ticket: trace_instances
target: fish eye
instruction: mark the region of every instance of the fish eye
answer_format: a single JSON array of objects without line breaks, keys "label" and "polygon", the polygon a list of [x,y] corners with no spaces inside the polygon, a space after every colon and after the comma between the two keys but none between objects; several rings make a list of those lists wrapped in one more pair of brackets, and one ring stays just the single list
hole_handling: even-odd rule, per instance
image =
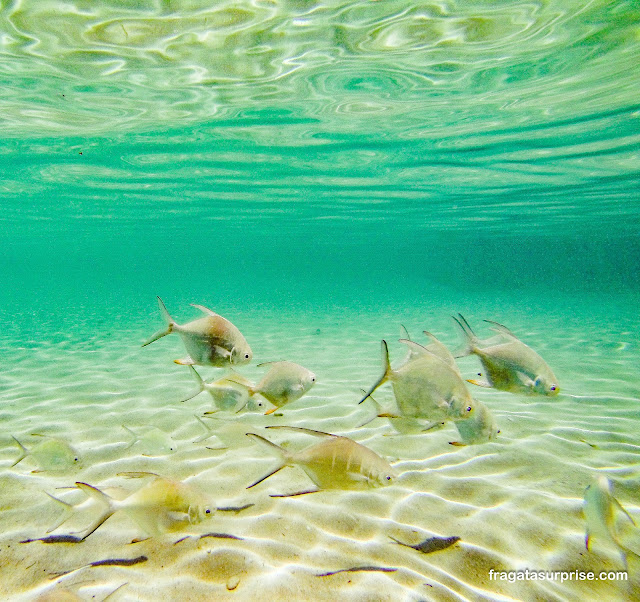
[{"label": "fish eye", "polygon": [[466,410],[467,412],[471,412],[472,410],[472,406],[467,406]]},{"label": "fish eye", "polygon": [[249,357],[250,357],[248,353],[246,353],[244,357],[246,358],[244,359],[249,359]]},{"label": "fish eye", "polygon": [[74,459],[74,462],[78,462],[79,460],[78,456],[77,458],[76,456]]},{"label": "fish eye", "polygon": [[205,511],[205,514],[210,514],[211,512],[211,510],[207,508]]},{"label": "fish eye", "polygon": [[387,481],[391,481],[392,477],[389,475],[388,475],[385,477]]},{"label": "fish eye", "polygon": [[497,434],[501,433],[501,430],[497,430]]},{"label": "fish eye", "polygon": [[550,390],[553,391],[555,391],[557,388],[557,386],[553,384],[550,386]]}]

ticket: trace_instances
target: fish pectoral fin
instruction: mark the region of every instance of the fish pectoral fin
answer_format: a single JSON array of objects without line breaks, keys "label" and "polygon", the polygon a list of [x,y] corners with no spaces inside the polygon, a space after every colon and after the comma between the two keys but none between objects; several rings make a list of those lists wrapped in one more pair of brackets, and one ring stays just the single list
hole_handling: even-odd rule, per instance
[{"label": "fish pectoral fin", "polygon": [[451,402],[452,401],[442,398],[436,401],[437,408],[438,407],[444,410],[448,410],[451,406]]},{"label": "fish pectoral fin", "polygon": [[449,442],[449,444],[454,446],[463,447],[467,445],[461,442],[453,441],[454,442]]},{"label": "fish pectoral fin", "polygon": [[476,379],[467,379],[467,383],[468,382],[477,386],[483,387],[486,388],[492,388],[491,384],[485,381],[481,381]]},{"label": "fish pectoral fin", "polygon": [[445,426],[445,422],[439,421],[429,422],[421,432],[427,432],[427,431],[439,429]]},{"label": "fish pectoral fin", "polygon": [[528,388],[534,388],[539,381],[539,379],[533,379],[528,375],[522,372],[518,371],[516,373],[518,378],[522,385]]},{"label": "fish pectoral fin", "polygon": [[182,365],[191,366],[196,364],[196,363],[191,357],[187,356],[187,357],[180,359],[173,360],[175,364]]}]

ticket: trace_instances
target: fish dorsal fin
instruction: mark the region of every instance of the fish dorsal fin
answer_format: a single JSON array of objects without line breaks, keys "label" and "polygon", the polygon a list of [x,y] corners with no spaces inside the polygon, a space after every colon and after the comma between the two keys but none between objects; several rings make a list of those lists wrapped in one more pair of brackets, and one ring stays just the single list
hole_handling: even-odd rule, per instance
[{"label": "fish dorsal fin", "polygon": [[400,327],[400,335],[402,339],[411,340],[411,338],[405,326],[401,324]]},{"label": "fish dorsal fin", "polygon": [[216,313],[210,309],[202,305],[198,304],[191,304],[194,308],[198,309],[202,312],[210,316],[217,317],[220,315]]},{"label": "fish dorsal fin", "polygon": [[517,340],[517,336],[510,330],[505,326],[496,322],[489,320],[483,320],[486,322],[493,325],[492,330],[501,334],[508,336]]},{"label": "fish dorsal fin", "polygon": [[302,427],[298,427],[282,425],[271,425],[264,428],[271,429],[284,429],[309,434],[315,436],[326,437],[326,436],[339,438],[341,436],[329,433]]},{"label": "fish dorsal fin", "polygon": [[433,343],[444,346],[442,342],[433,334],[430,332],[424,329],[423,334],[426,336],[431,339]]},{"label": "fish dorsal fin", "polygon": [[399,342],[406,345],[410,350],[415,352],[421,355],[426,355],[436,357],[438,357],[425,347],[422,345],[413,341],[406,339],[399,339]]}]

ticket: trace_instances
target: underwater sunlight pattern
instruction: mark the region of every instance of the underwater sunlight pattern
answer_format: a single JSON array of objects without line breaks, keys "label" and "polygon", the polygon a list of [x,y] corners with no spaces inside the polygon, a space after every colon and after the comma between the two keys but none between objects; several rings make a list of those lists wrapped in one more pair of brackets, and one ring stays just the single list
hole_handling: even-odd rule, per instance
[{"label": "underwater sunlight pattern", "polygon": [[527,601],[639,600],[640,596],[640,7],[635,1],[305,0],[8,0],[0,4],[0,249],[3,258],[0,276],[0,598],[4,600],[173,600]]}]

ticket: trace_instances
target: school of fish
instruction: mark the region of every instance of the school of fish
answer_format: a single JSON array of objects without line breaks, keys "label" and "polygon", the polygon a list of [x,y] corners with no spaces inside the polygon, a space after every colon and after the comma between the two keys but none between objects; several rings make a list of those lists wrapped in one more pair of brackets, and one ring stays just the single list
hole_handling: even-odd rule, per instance
[{"label": "school of fish", "polygon": [[[453,353],[429,331],[422,331],[427,340],[424,345],[412,340],[403,326],[398,342],[406,349],[404,359],[393,368],[386,339],[381,341],[382,373],[359,401],[375,404],[375,417],[387,418],[397,433],[419,433],[426,438],[433,431],[454,426],[458,439],[449,443],[454,446],[484,445],[497,440],[500,431],[488,404],[473,398],[468,384],[523,395],[553,397],[561,393],[557,377],[543,358],[502,324],[486,320],[496,335],[481,341],[461,314],[452,317],[464,338],[462,347]],[[316,373],[287,358],[258,364],[266,374],[255,384],[238,371],[253,359],[252,348],[235,324],[202,305],[192,305],[205,316],[179,325],[158,296],[158,305],[166,326],[151,336],[142,347],[173,333],[179,334],[187,354],[174,362],[188,367],[196,388],[176,402],[184,404],[206,391],[212,400],[212,410],[195,417],[205,430],[198,442],[215,436],[229,447],[237,443],[237,425],[221,416],[242,412],[259,412],[268,416],[277,411],[286,416],[287,407],[301,400],[316,384]],[[390,462],[370,448],[349,437],[298,426],[267,426],[262,434],[245,429],[246,442],[256,444],[256,459],[262,458],[261,449],[276,462],[265,475],[248,466],[246,490],[251,490],[285,468],[302,471],[311,483],[308,490],[271,494],[271,497],[289,497],[321,491],[361,489],[392,485],[399,475]],[[213,500],[193,484],[148,472],[120,473],[118,477],[139,479],[143,484],[121,500],[106,493],[100,484],[75,481],[75,503],[48,493],[63,513],[48,532],[58,529],[72,516],[86,512],[92,519],[80,536],[61,535],[24,541],[63,541],[65,537],[84,541],[116,513],[125,514],[145,537],[155,537],[201,523],[219,509]],[[620,540],[618,515],[624,515],[635,529],[635,521],[613,495],[613,483],[600,473],[585,490],[583,510],[586,524],[586,550],[594,539],[619,551],[626,568],[629,555],[638,555]],[[14,439],[20,453],[13,466],[27,460],[36,465],[34,472],[69,472],[81,465],[81,458],[68,442],[54,437],[32,434],[37,439],[27,448],[24,435]],[[132,449],[142,456],[166,455],[176,450],[176,443],[168,434],[153,425],[140,431],[121,425],[130,440],[123,449]],[[457,537],[432,537],[417,545],[405,544],[392,537],[393,542],[427,553],[452,546],[461,538]],[[463,378],[455,359],[474,354],[480,362],[485,380]],[[392,388],[394,406],[383,410],[372,395],[387,382]],[[283,435],[298,441],[311,437],[314,442],[295,451],[271,441],[272,433],[278,441]],[[208,383],[193,366],[214,367],[225,371]],[[226,438],[225,429],[233,435]],[[234,509],[240,511],[251,504]]]}]

